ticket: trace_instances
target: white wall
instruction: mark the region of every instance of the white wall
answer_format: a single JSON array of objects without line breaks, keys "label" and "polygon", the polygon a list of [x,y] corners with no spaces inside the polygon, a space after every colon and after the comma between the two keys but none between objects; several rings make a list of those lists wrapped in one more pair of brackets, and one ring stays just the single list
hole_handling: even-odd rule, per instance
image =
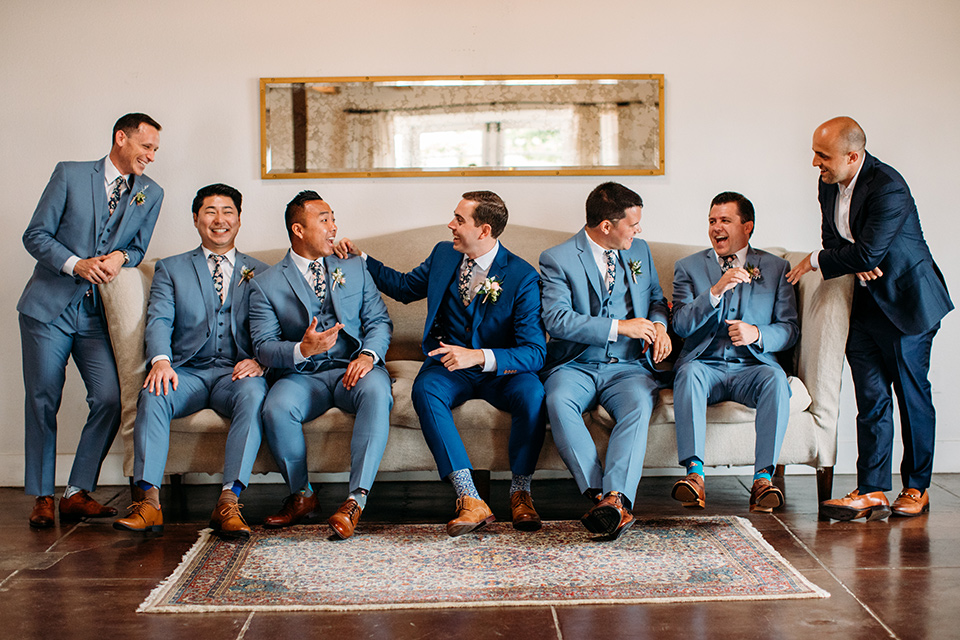
[{"label": "white wall", "polygon": [[[592,177],[264,181],[259,178],[258,77],[305,76],[579,73],[664,73],[666,78],[666,175],[622,179],[644,197],[644,236],[656,240],[706,243],[705,220],[710,198],[721,190],[740,190],[753,200],[759,213],[755,244],[813,250],[820,242],[815,170],[811,168],[810,137],[817,123],[840,113],[856,117],[868,133],[868,150],[901,170],[914,191],[929,244],[956,296],[960,298],[960,259],[952,249],[960,232],[951,195],[960,130],[954,122],[960,98],[960,3],[950,0],[907,3],[897,0],[810,0],[806,2],[609,0],[605,2],[496,0],[469,4],[423,0],[419,2],[189,1],[139,3],[5,0],[0,7],[0,150],[0,210],[7,231],[0,239],[4,260],[0,341],[7,366],[0,370],[0,485],[22,485],[22,385],[15,304],[34,264],[19,240],[56,161],[94,159],[107,153],[113,120],[127,111],[146,111],[164,126],[158,160],[148,173],[166,189],[166,202],[147,257],[162,257],[196,245],[188,207],[197,187],[217,180],[236,185],[245,195],[240,247],[249,250],[285,245],[281,208],[299,188],[316,188],[336,209],[342,235],[359,237],[415,226],[446,223],[460,193],[473,188],[491,188],[505,197],[514,223],[576,229],[582,224],[584,197],[599,180]],[[960,313],[948,315],[935,344],[931,375],[940,422],[936,471],[960,471],[960,435],[953,417],[960,412],[960,369],[948,365],[958,352]],[[58,482],[64,482],[85,411],[83,388],[72,368],[60,420]],[[848,378],[841,417],[839,473],[854,470],[854,407]],[[115,457],[108,462],[103,482],[121,482]]]}]

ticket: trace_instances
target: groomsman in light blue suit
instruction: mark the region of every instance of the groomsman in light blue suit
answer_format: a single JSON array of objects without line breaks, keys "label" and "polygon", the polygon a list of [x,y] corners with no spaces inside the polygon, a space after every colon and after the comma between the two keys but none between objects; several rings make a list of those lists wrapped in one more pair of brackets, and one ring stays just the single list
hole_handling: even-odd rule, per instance
[{"label": "groomsman in light blue suit", "polygon": [[235,239],[241,225],[241,193],[225,184],[211,184],[199,190],[192,204],[193,220],[201,239],[201,247],[157,262],[147,310],[146,353],[151,366],[139,398],[134,433],[135,453],[134,480],[145,493],[144,499],[133,504],[129,515],[113,523],[116,529],[136,531],[161,531],[163,527],[159,493],[168,454],[171,420],[209,407],[232,420],[226,445],[222,492],[210,521],[211,528],[222,537],[249,537],[250,529],[241,516],[238,495],[247,484],[261,441],[260,408],[268,390],[263,368],[254,358],[248,323],[248,303],[252,276],[267,269],[267,265],[236,250]]},{"label": "groomsman in light blue suit", "polygon": [[[543,281],[543,318],[549,335],[547,364],[544,368],[546,405],[552,432],[560,454],[583,492],[595,504],[581,519],[582,525],[601,539],[616,540],[635,522],[631,510],[642,471],[649,419],[664,378],[653,366],[670,354],[671,346],[667,331],[667,307],[647,242],[637,239],[643,204],[639,195],[619,183],[607,182],[596,187],[586,200],[586,226],[569,240],[540,254],[540,268]],[[604,463],[599,460],[597,449],[581,415],[599,404],[615,418]]]},{"label": "groomsman in light blue suit", "polygon": [[23,236],[23,244],[38,263],[18,303],[25,396],[25,492],[37,496],[29,521],[36,528],[53,527],[57,424],[67,361],[72,355],[86,387],[89,412],[81,434],[68,484],[59,506],[61,520],[116,516],[116,509],[99,504],[87,492],[95,490],[101,466],[120,425],[120,397],[118,377],[97,286],[111,281],[122,267],[139,265],[147,248],[161,208],[163,190],[143,173],[158,149],[160,125],[146,114],[133,113],[122,116],[114,125],[111,151],[104,159],[88,162],[62,162],[57,164]]},{"label": "groomsman in light blue suit", "polygon": [[449,536],[460,536],[495,520],[489,506],[480,498],[472,479],[472,465],[452,417],[453,408],[472,398],[481,398],[512,416],[509,455],[513,477],[510,494],[513,527],[523,531],[536,531],[542,526],[531,497],[531,482],[544,438],[543,387],[537,375],[545,355],[545,335],[540,316],[539,277],[534,268],[500,244],[498,238],[509,220],[506,205],[498,195],[487,190],[464,193],[448,225],[454,241],[438,243],[424,262],[409,273],[401,273],[364,254],[346,238],[337,249],[363,256],[378,287],[387,295],[406,304],[427,297],[427,313],[422,343],[426,359],[413,384],[412,399],[425,438],[437,463],[440,476],[452,483],[458,496],[457,517],[446,525]]},{"label": "groomsman in light blue suit", "polygon": [[701,508],[705,507],[704,456],[707,405],[730,399],[756,409],[755,474],[749,503],[751,511],[768,513],[783,504],[784,495],[771,481],[789,418],[790,389],[785,374],[774,354],[792,346],[800,335],[794,289],[785,277],[790,268],[788,261],[748,245],[754,228],[755,213],[752,203],[739,193],[725,192],[714,197],[709,213],[709,235],[713,248],[691,255],[675,263],[673,321],[674,331],[686,341],[675,366],[674,401],[679,460],[689,474],[675,484],[671,495],[686,507]]},{"label": "groomsman in light blue suit", "polygon": [[286,207],[285,218],[291,249],[283,260],[254,281],[250,312],[251,331],[258,359],[280,376],[264,401],[263,420],[268,443],[291,492],[279,513],[264,520],[265,527],[286,527],[315,514],[320,507],[309,483],[302,423],[318,417],[333,406],[355,415],[351,447],[351,468],[347,499],[328,520],[336,537],[347,538],[353,534],[379,466],[388,439],[389,417],[393,402],[390,377],[383,364],[392,333],[392,324],[384,303],[362,260],[342,260],[333,254],[337,229],[332,209],[315,191],[301,191]]}]

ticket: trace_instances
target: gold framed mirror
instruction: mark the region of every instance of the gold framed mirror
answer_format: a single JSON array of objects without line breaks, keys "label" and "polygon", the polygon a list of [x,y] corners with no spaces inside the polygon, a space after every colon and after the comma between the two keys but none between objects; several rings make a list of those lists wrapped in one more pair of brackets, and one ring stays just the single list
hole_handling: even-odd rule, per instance
[{"label": "gold framed mirror", "polygon": [[264,179],[321,178],[546,175],[662,175],[664,171],[664,77],[661,73],[630,75],[423,76],[381,77],[260,78],[261,174]]}]

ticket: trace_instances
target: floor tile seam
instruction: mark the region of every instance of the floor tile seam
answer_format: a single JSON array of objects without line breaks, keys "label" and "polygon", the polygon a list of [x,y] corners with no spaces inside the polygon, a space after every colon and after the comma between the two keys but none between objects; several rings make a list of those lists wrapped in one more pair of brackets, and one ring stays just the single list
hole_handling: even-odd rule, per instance
[{"label": "floor tile seam", "polygon": [[871,616],[887,633],[889,637],[898,640],[900,639],[891,628],[856,594],[846,585],[834,571],[823,562],[817,554],[788,528],[778,515],[772,516],[780,523],[791,537],[820,565],[827,574]]},{"label": "floor tile seam", "polygon": [[70,529],[65,533],[57,538],[57,540],[44,551],[48,553],[53,551],[57,545],[70,536],[79,528],[83,521],[78,521],[77,523],[70,527]]},{"label": "floor tile seam", "polygon": [[955,497],[960,498],[960,494],[935,481],[931,484],[937,487],[938,489],[947,493]]},{"label": "floor tile seam", "polygon": [[242,627],[237,636],[236,640],[244,640],[245,635],[251,624],[256,612],[251,611],[247,617]]},{"label": "floor tile seam", "polygon": [[550,608],[557,636],[557,640],[563,640],[563,636],[561,631],[560,624],[557,612],[555,606],[551,605]]},{"label": "floor tile seam", "polygon": [[13,578],[19,574],[21,570],[17,569],[12,573],[1,581],[0,582],[0,591],[4,590],[4,589],[8,582],[10,582]]}]

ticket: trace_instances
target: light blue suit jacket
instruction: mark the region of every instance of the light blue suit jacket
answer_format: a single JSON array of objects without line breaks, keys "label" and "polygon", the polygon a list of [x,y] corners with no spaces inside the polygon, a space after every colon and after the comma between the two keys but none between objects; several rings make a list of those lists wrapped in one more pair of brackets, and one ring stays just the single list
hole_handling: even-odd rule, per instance
[{"label": "light blue suit jacket", "polygon": [[[84,290],[91,284],[82,278],[64,274],[60,269],[73,254],[84,259],[118,250],[127,250],[130,262],[125,266],[134,267],[140,263],[150,241],[163,199],[163,190],[147,176],[134,176],[133,186],[121,198],[114,216],[121,216],[113,241],[105,247],[97,247],[97,233],[108,213],[103,164],[110,159],[106,158],[98,161],[58,163],[42,195],[23,237],[24,247],[38,261],[17,305],[18,312],[47,324],[57,319],[80,289]],[[144,196],[142,205],[133,201],[134,196],[142,191]]]},{"label": "light blue suit jacket", "polygon": [[[492,349],[497,365],[497,375],[508,375],[523,372],[538,372],[543,364],[545,352],[545,334],[541,318],[539,277],[535,269],[525,261],[510,252],[501,244],[488,273],[488,277],[500,279],[504,285],[497,302],[476,300],[471,335],[471,349]],[[453,279],[458,276],[463,254],[454,249],[451,242],[441,242],[436,245],[428,258],[411,272],[401,273],[368,256],[367,267],[380,289],[388,296],[406,304],[426,297],[428,306],[422,342],[424,355],[438,347],[440,342],[431,334],[442,302]]]},{"label": "light blue suit jacket", "polygon": [[724,295],[716,308],[711,305],[710,289],[722,276],[721,270],[712,248],[699,252],[675,262],[673,313],[673,329],[685,341],[676,365],[680,365],[701,355],[719,331],[727,332],[727,310],[733,303],[738,307],[737,318],[759,328],[762,339],[762,349],[755,342],[747,347],[759,361],[770,365],[779,366],[773,354],[791,347],[799,336],[798,314],[794,289],[784,277],[791,267],[788,262],[767,252],[748,247],[747,263],[760,269],[762,279],[739,285]]},{"label": "light blue suit jacket", "polygon": [[[283,260],[254,279],[250,299],[250,327],[257,359],[262,365],[272,368],[309,372],[315,369],[323,354],[313,356],[298,365],[294,363],[294,349],[312,320],[310,310],[317,297],[288,252]],[[328,284],[327,292],[337,319],[343,326],[338,335],[338,340],[348,340],[350,348],[350,359],[356,358],[361,349],[370,349],[379,356],[378,366],[381,366],[388,349],[393,326],[381,296],[361,259],[340,259],[332,255],[324,258]],[[334,285],[331,275],[339,268],[343,274],[343,284]]]},{"label": "light blue suit jacket", "polygon": [[[198,247],[191,251],[158,261],[151,287],[145,336],[148,361],[159,355],[166,355],[175,367],[188,362],[204,345],[216,327],[219,300],[203,250]],[[269,265],[237,251],[230,285],[232,298],[230,320],[230,330],[238,348],[238,361],[254,357],[248,318],[248,303],[253,280],[243,280],[243,272],[251,268],[256,276],[267,270]]]},{"label": "light blue suit jacket", "polygon": [[[585,230],[585,228],[563,243],[543,252],[540,257],[540,268],[543,285],[543,318],[549,336],[547,363],[543,372],[546,376],[555,368],[578,357],[590,346],[606,346],[612,319],[600,316],[602,303],[604,282],[594,259]],[[628,290],[635,316],[668,325],[667,306],[648,245],[644,240],[634,239],[630,248],[619,252],[618,269],[627,274]],[[634,279],[630,274],[630,262],[640,262],[641,273]],[[654,366],[650,348],[645,355],[652,372]]]}]

